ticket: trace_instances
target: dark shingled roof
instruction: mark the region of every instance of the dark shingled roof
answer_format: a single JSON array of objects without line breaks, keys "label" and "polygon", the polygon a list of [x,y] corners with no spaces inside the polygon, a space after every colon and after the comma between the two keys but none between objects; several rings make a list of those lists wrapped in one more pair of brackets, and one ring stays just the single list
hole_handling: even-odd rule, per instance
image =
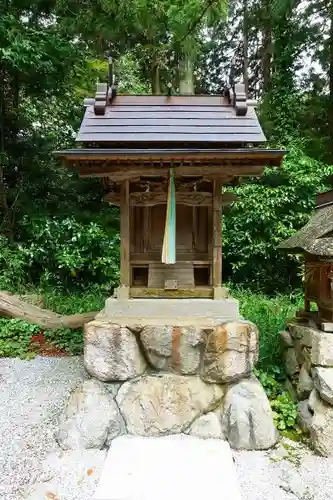
[{"label": "dark shingled roof", "polygon": [[131,96],[119,95],[106,105],[103,114],[96,113],[92,102],[88,105],[79,131],[76,140],[81,143],[109,144],[110,145],[134,143],[175,143],[180,144],[189,143],[219,143],[258,144],[267,142],[253,107],[244,103],[244,107],[240,111],[227,97],[221,96]]},{"label": "dark shingled roof", "polygon": [[314,255],[324,257],[333,257],[333,205],[331,204],[317,209],[307,224],[294,235],[279,245],[279,248],[289,251],[291,253],[303,253],[305,252]]}]

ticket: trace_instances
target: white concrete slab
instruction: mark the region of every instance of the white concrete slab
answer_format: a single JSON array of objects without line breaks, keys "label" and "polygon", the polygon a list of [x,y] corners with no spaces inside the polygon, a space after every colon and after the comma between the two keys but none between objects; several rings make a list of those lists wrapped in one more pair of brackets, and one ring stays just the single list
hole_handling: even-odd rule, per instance
[{"label": "white concrete slab", "polygon": [[92,500],[214,500],[241,500],[240,490],[230,448],[228,443],[220,440],[210,439],[202,439],[185,435],[174,435],[165,437],[151,438],[131,436],[123,436],[115,439],[110,447],[98,486]]}]

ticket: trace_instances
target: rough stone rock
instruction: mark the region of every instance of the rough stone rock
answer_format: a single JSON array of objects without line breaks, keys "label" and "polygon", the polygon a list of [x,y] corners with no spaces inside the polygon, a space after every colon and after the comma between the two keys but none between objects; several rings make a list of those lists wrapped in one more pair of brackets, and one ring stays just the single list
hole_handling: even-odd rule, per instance
[{"label": "rough stone rock", "polygon": [[315,387],[320,394],[321,398],[328,403],[333,406],[333,368],[327,368],[317,367],[312,369],[312,373]]},{"label": "rough stone rock", "polygon": [[283,347],[293,347],[293,340],[290,333],[287,331],[281,331],[280,334],[280,340]]},{"label": "rough stone rock", "polygon": [[113,398],[115,398],[122,384],[123,383],[113,382],[111,383],[105,383],[104,386],[106,390],[110,393]]},{"label": "rough stone rock", "polygon": [[303,347],[312,347],[312,339],[313,335],[317,330],[308,326],[300,324],[295,324],[295,323],[289,325],[289,330],[291,335],[293,339],[298,340]]},{"label": "rough stone rock", "polygon": [[300,367],[297,360],[295,348],[288,348],[285,352],[284,354],[285,358],[285,365],[286,371],[289,376],[293,378],[294,377],[299,373],[300,369]]},{"label": "rough stone rock", "polygon": [[312,341],[311,358],[312,364],[317,366],[332,367],[333,365],[333,333],[326,333],[315,329],[312,337]]},{"label": "rough stone rock", "polygon": [[116,399],[121,412],[125,420],[127,429],[130,434],[145,436],[155,436],[180,433],[186,430],[195,419],[215,408],[223,397],[224,390],[221,386],[214,384],[206,384],[197,376],[183,376],[171,374],[163,374],[154,376],[147,375],[135,380],[124,383],[120,389]]},{"label": "rough stone rock", "polygon": [[140,336],[142,344],[148,359],[154,368],[188,375],[195,374],[199,371],[200,361],[200,344],[202,341],[202,329],[192,326],[158,326],[145,326],[141,332]]},{"label": "rough stone rock", "polygon": [[310,395],[309,404],[310,413],[313,413],[309,429],[311,442],[316,452],[323,456],[329,456],[333,455],[333,408],[321,399],[317,390],[315,388]]},{"label": "rough stone rock", "polygon": [[314,386],[314,384],[305,364],[304,363],[300,371],[299,376],[297,387],[297,395],[299,400],[303,400],[308,399],[312,390]]},{"label": "rough stone rock", "polygon": [[303,352],[305,348],[302,346],[299,340],[295,339],[294,341],[293,339],[293,349],[295,350],[296,358],[298,365],[301,366],[304,364],[304,359]]},{"label": "rough stone rock", "polygon": [[278,440],[278,433],[274,425],[273,414],[267,397],[263,388],[260,383],[254,376],[249,379],[245,379],[229,388],[224,399],[222,417],[222,425],[225,437],[228,441],[231,447],[235,449],[256,450],[268,449],[274,446]]},{"label": "rough stone rock", "polygon": [[309,432],[311,426],[312,418],[312,414],[310,413],[309,406],[309,400],[305,400],[298,403],[298,422],[300,427],[303,431],[304,432]]},{"label": "rough stone rock", "polygon": [[59,420],[59,427],[55,436],[61,448],[65,450],[76,449],[87,449],[94,448],[101,449],[106,442],[123,433],[124,423],[116,403],[112,397],[107,391],[102,383],[94,379],[90,379],[83,382],[73,391],[69,399],[66,410],[61,416]]},{"label": "rough stone rock", "polygon": [[254,366],[258,359],[259,339],[259,335],[258,328],[252,323],[245,321],[239,321],[223,324],[206,331],[206,337],[201,376],[206,382],[232,382],[251,375]]},{"label": "rough stone rock", "polygon": [[135,377],[142,374],[147,368],[146,362],[139,348],[135,334],[126,327],[108,322],[94,321],[89,323],[85,327],[85,336],[84,363],[87,370],[91,375],[102,381],[124,381]]},{"label": "rough stone rock", "polygon": [[210,439],[208,438],[217,439],[223,439],[223,432],[221,422],[221,420],[216,412],[210,412],[204,415],[203,415],[194,421],[186,433],[196,437]]},{"label": "rough stone rock", "polygon": [[298,400],[298,396],[297,391],[295,385],[295,381],[293,381],[288,377],[287,376],[284,386],[285,384],[285,388],[291,397],[292,400],[295,404]]},{"label": "rough stone rock", "polygon": [[311,356],[311,348],[305,347],[303,347],[302,352],[302,363],[306,368],[309,373],[311,372],[312,363]]}]

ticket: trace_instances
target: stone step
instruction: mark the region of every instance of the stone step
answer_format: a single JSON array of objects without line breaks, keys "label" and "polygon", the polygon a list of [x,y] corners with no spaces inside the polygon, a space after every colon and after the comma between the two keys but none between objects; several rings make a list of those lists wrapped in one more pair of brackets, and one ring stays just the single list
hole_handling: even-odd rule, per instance
[{"label": "stone step", "polygon": [[195,437],[183,435],[175,435],[164,437],[153,438],[129,436],[122,436],[112,441],[98,485],[92,500],[197,500],[218,498],[222,500],[241,500],[241,495],[231,451],[228,442],[212,439],[200,439]]}]

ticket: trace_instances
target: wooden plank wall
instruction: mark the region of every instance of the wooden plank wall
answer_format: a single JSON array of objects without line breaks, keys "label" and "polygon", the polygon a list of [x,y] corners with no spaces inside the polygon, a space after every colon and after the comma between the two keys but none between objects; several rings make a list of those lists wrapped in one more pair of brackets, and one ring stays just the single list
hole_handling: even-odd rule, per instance
[{"label": "wooden plank wall", "polygon": [[222,189],[220,181],[214,181],[213,198],[213,214],[212,212],[213,220],[213,249],[212,272],[212,283],[214,288],[220,288],[222,279],[222,237],[221,233],[222,215]]},{"label": "wooden plank wall", "polygon": [[120,284],[122,289],[121,293],[123,298],[129,298],[129,290],[131,282],[130,253],[130,217],[129,194],[129,181],[127,180],[122,183],[121,188],[120,213],[120,226],[121,236],[120,259]]}]

